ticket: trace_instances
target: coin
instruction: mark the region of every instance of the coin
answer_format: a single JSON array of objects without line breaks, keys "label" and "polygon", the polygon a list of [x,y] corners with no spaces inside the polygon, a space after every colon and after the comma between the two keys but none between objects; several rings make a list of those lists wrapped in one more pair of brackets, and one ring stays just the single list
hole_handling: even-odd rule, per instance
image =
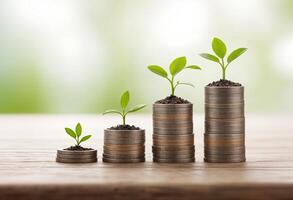
[{"label": "coin", "polygon": [[185,128],[181,127],[171,128],[166,127],[162,128],[164,127],[155,128],[154,126],[153,131],[154,134],[163,135],[180,135],[193,134],[193,128],[191,127],[183,127]]},{"label": "coin", "polygon": [[113,130],[107,129],[105,130],[104,131],[104,138],[109,140],[116,139],[126,139],[130,140],[133,139],[137,140],[144,139],[145,137],[145,130]]},{"label": "coin", "polygon": [[[208,142],[214,143],[212,142],[219,143],[217,142],[222,143],[230,143],[239,142],[243,142],[245,138],[243,137],[233,137],[235,138],[229,137],[210,137],[210,136],[211,135],[220,135],[222,134],[207,134],[205,135],[209,135],[209,136],[205,136],[204,139],[207,143]],[[233,135],[243,135],[244,137],[244,134],[230,134]]]},{"label": "coin", "polygon": [[191,120],[171,121],[154,120],[153,125],[155,127],[159,127],[157,128],[164,127],[171,127],[169,128],[178,127],[193,127],[193,121]]},{"label": "coin", "polygon": [[97,155],[97,150],[87,150],[81,151],[73,150],[75,151],[71,150],[57,150],[57,154],[64,155]]},{"label": "coin", "polygon": [[188,113],[192,115],[192,109],[193,105],[191,103],[187,104],[159,104],[155,103],[154,105],[153,103],[153,115],[160,114],[167,114],[174,113],[179,114],[184,113]]},{"label": "coin", "polygon": [[179,146],[173,145],[175,146],[152,146],[152,150],[155,151],[194,151],[195,148],[194,145],[188,146]]},{"label": "coin", "polygon": [[209,105],[205,105],[205,117],[207,121],[209,118],[226,119],[243,118],[244,118],[244,105],[233,107],[228,108],[219,106],[215,106],[213,107]]},{"label": "coin", "polygon": [[180,154],[165,152],[155,152],[153,156],[154,158],[165,159],[182,159],[193,158],[195,154],[194,153],[194,152],[186,154]]},{"label": "coin", "polygon": [[70,150],[57,150],[56,162],[69,163],[84,163],[93,162],[97,162],[97,151],[95,150],[74,151]]},{"label": "coin", "polygon": [[208,148],[214,148],[221,147],[225,148],[226,146],[226,148],[230,147],[228,148],[236,147],[240,147],[244,146],[244,139],[243,141],[235,142],[225,142],[227,141],[219,142],[209,142],[205,141],[205,146],[208,146]]},{"label": "coin", "polygon": [[243,134],[204,134],[204,141],[206,145],[207,146],[211,146],[208,144],[228,144],[226,145],[233,144],[244,144],[245,140],[245,135]]},{"label": "coin", "polygon": [[215,155],[220,154],[220,155],[227,154],[240,154],[245,153],[245,147],[243,146],[239,147],[233,148],[232,147],[228,148],[217,148],[205,147],[204,149],[204,153],[207,154],[217,154]]},{"label": "coin", "polygon": [[128,145],[120,145],[112,144],[108,144],[103,146],[104,150],[115,151],[141,151],[143,150],[144,152],[145,147],[146,146],[138,144]]},{"label": "coin", "polygon": [[194,158],[180,159],[169,159],[153,158],[154,163],[155,162],[162,163],[188,163],[195,162],[195,158],[193,157]]},{"label": "coin", "polygon": [[153,134],[153,139],[170,139],[174,140],[181,139],[192,139],[194,138],[194,134],[189,134],[181,135],[183,134],[175,135],[171,135],[173,134],[167,135]]},{"label": "coin", "polygon": [[145,140],[137,140],[131,139],[133,140],[122,139],[118,139],[108,140],[104,139],[104,143],[105,145],[112,144],[116,144],[120,145],[118,144],[124,145],[124,144],[128,145],[137,144],[142,144],[142,146],[145,142]]},{"label": "coin", "polygon": [[243,98],[238,96],[234,97],[226,97],[220,96],[222,97],[215,97],[209,96],[205,98],[205,104],[213,104],[220,105],[237,104],[244,104],[244,102],[245,102]]},{"label": "coin", "polygon": [[157,114],[153,114],[153,118],[154,120],[167,121],[189,121],[193,120],[192,118],[192,114],[190,113],[183,113],[171,114],[167,114],[155,113]]},{"label": "coin", "polygon": [[[194,150],[194,146],[193,149],[192,146],[176,146],[176,148],[172,148],[175,146],[171,146],[170,148],[164,148],[165,146],[162,148],[160,146],[156,147],[158,146],[153,146],[152,151],[155,152],[174,152],[180,154],[188,153],[190,152],[194,152],[195,148]],[[187,148],[187,147],[191,147],[191,148]],[[185,148],[180,148],[183,147]]]},{"label": "coin", "polygon": [[97,158],[93,158],[79,159],[63,158],[57,157],[56,160],[56,162],[65,163],[88,163],[97,162]]},{"label": "coin", "polygon": [[103,157],[103,162],[114,163],[132,163],[145,162],[145,158],[133,159],[117,159],[107,158]]},{"label": "coin", "polygon": [[60,154],[57,154],[57,157],[60,158],[76,159],[86,159],[95,158],[98,156],[96,155],[89,155],[91,154],[85,155],[75,155],[71,154],[73,155],[67,154],[62,154],[64,155]]},{"label": "coin", "polygon": [[105,150],[105,148],[103,152],[106,154],[111,154],[109,155],[115,154],[119,154],[124,155],[126,154],[129,155],[127,154],[131,155],[144,154],[145,151],[144,150],[134,151],[119,151],[115,150],[117,151],[113,151]]},{"label": "coin", "polygon": [[235,88],[229,87],[224,88],[216,87],[205,87],[205,94],[209,95],[213,97],[228,97],[239,96],[243,97],[244,95],[244,87],[233,87]]},{"label": "coin", "polygon": [[144,152],[143,154],[107,154],[103,153],[103,158],[118,159],[135,159],[144,158],[145,156]]},{"label": "coin", "polygon": [[226,119],[222,119],[218,118],[220,119],[207,119],[205,122],[211,125],[215,125],[220,126],[218,125],[227,126],[236,126],[243,125],[245,121],[245,118],[240,118]]},{"label": "coin", "polygon": [[175,140],[171,141],[157,140],[154,139],[153,141],[153,145],[156,146],[172,146],[177,145],[175,146],[179,145],[178,146],[184,145],[182,146],[189,145],[187,146],[194,145],[194,141],[192,140],[185,141],[183,140],[184,141],[178,140],[177,141]]},{"label": "coin", "polygon": [[224,163],[231,163],[240,162],[244,162],[246,159],[244,154],[240,155],[234,156],[213,156],[209,155],[207,156],[205,155],[204,161],[207,162]]},{"label": "coin", "polygon": [[206,119],[205,122],[205,129],[206,133],[217,134],[230,134],[234,133],[235,134],[239,133],[240,134],[245,132],[245,119],[243,118],[236,118],[232,119]]},{"label": "coin", "polygon": [[128,144],[143,144],[145,141],[145,130],[115,130],[107,129],[105,130],[104,131],[104,143],[107,144],[123,144],[121,145]]},{"label": "coin", "polygon": [[230,97],[232,96],[219,96],[221,97],[214,96],[216,97],[209,96],[207,97],[206,95],[205,100],[205,104],[241,104],[239,103],[244,104],[244,99],[240,96]]}]

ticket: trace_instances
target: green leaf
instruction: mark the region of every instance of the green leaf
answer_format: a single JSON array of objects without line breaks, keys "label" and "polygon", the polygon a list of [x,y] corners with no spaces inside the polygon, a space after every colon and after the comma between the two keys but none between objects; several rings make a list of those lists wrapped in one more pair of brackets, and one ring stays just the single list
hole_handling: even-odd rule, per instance
[{"label": "green leaf", "polygon": [[83,137],[83,138],[78,142],[81,143],[91,138],[92,135],[87,135]]},{"label": "green leaf", "polygon": [[127,91],[123,93],[121,97],[120,103],[121,103],[122,110],[125,110],[129,102],[129,91]]},{"label": "green leaf", "polygon": [[118,114],[122,115],[121,112],[120,112],[116,110],[106,110],[104,113],[103,111],[103,115],[111,113],[114,114]]},{"label": "green leaf", "polygon": [[167,78],[168,74],[167,73],[162,67],[155,65],[151,65],[147,67],[149,68],[148,69],[154,73],[161,76],[165,78]]},{"label": "green leaf", "polygon": [[226,54],[226,46],[224,42],[218,38],[214,38],[212,42],[212,48],[216,55],[220,57],[220,58],[224,58],[224,57]]},{"label": "green leaf", "polygon": [[201,55],[200,53],[200,56],[206,59],[219,63],[219,59],[215,56],[211,54],[206,53],[202,53]]},{"label": "green leaf", "polygon": [[82,128],[80,123],[79,123],[76,125],[75,132],[77,136],[77,137],[81,137],[80,136],[82,132]]},{"label": "green leaf", "polygon": [[73,138],[76,139],[76,135],[74,131],[73,130],[69,128],[65,128],[66,133]]},{"label": "green leaf", "polygon": [[191,66],[184,67],[190,69],[201,70],[201,67],[195,65],[191,65]]},{"label": "green leaf", "polygon": [[228,56],[227,61],[229,64],[231,62],[237,58],[247,50],[247,48],[239,48],[235,50]]},{"label": "green leaf", "polygon": [[140,104],[138,105],[137,105],[128,111],[127,113],[130,113],[135,112],[144,108],[145,107],[147,106],[144,104]]},{"label": "green leaf", "polygon": [[179,58],[174,59],[170,65],[169,70],[170,68],[170,73],[174,76],[182,70],[183,70],[186,64],[186,57],[177,57]]},{"label": "green leaf", "polygon": [[193,87],[195,87],[192,83],[186,82],[178,82],[179,85],[187,85]]}]

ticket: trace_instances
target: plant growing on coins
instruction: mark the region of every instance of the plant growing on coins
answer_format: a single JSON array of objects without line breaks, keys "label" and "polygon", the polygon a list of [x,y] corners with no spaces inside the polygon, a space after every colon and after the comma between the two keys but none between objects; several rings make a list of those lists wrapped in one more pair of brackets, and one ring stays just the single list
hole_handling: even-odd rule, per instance
[{"label": "plant growing on coins", "polygon": [[130,96],[129,91],[125,91],[122,95],[120,99],[120,101],[121,111],[112,109],[110,110],[106,110],[102,115],[111,113],[118,114],[122,117],[123,126],[124,125],[126,125],[126,118],[127,114],[132,113],[138,111],[142,109],[147,106],[144,104],[140,104],[135,106],[131,109],[127,110],[128,102],[129,104]]},{"label": "plant growing on coins", "polygon": [[76,143],[76,146],[80,146],[81,143],[86,141],[91,138],[92,135],[87,135],[81,138],[80,138],[82,134],[82,127],[80,123],[78,123],[75,128],[75,131],[70,128],[65,128],[66,133],[70,136],[75,139]]},{"label": "plant growing on coins", "polygon": [[186,82],[174,81],[175,77],[177,74],[185,69],[192,69],[199,70],[201,69],[199,66],[193,65],[186,66],[186,57],[178,57],[172,61],[169,67],[170,76],[162,67],[161,67],[157,65],[152,65],[148,66],[148,69],[152,72],[164,78],[170,83],[171,91],[171,95],[174,96],[176,88],[180,85],[188,85],[194,87],[194,85],[190,83]]},{"label": "plant growing on coins", "polygon": [[227,68],[231,62],[237,58],[247,50],[247,48],[239,48],[231,52],[227,58],[225,63],[225,61],[224,58],[226,54],[227,49],[225,43],[220,39],[215,37],[212,41],[212,48],[214,52],[217,55],[213,55],[208,53],[204,53],[200,54],[200,56],[206,59],[210,60],[219,64],[222,70],[222,79],[225,80],[226,80],[226,72]]}]

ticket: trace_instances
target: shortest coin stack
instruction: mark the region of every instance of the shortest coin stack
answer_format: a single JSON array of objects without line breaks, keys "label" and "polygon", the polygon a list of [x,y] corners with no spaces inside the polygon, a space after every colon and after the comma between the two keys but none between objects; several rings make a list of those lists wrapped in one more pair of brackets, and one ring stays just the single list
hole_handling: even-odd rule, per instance
[{"label": "shortest coin stack", "polygon": [[204,134],[204,139],[205,145],[204,149],[205,153],[205,162],[228,163],[241,162],[245,161],[245,135],[243,134]]},{"label": "shortest coin stack", "polygon": [[194,145],[194,135],[192,134],[165,135],[153,134],[153,145],[152,149],[154,157],[154,159],[153,157],[154,162],[167,163],[186,163],[193,162],[195,161],[195,157],[194,152],[195,152]]},{"label": "shortest coin stack", "polygon": [[130,163],[145,162],[145,130],[116,130],[106,129],[104,132],[104,144],[103,161],[111,163]]},{"label": "shortest coin stack", "polygon": [[58,149],[57,154],[56,162],[65,163],[90,163],[97,162],[97,150],[86,150],[82,151],[72,150],[59,150]]}]

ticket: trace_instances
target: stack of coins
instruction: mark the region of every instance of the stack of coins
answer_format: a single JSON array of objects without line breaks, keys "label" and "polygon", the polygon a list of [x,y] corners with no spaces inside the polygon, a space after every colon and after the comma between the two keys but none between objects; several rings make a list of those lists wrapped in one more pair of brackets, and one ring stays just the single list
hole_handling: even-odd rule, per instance
[{"label": "stack of coins", "polygon": [[82,151],[70,150],[58,150],[57,152],[57,156],[56,160],[57,162],[66,163],[88,163],[97,162],[97,151],[95,150],[86,150]]},{"label": "stack of coins", "polygon": [[130,163],[145,162],[145,130],[116,130],[106,129],[104,132],[104,144],[103,161],[113,163]]},{"label": "stack of coins", "polygon": [[204,160],[207,162],[225,163],[240,162],[245,162],[245,129],[244,106],[244,87],[208,87],[208,85],[205,89],[205,126],[204,143],[205,145],[204,150],[205,156]]},{"label": "stack of coins", "polygon": [[153,104],[153,145],[152,149],[153,155],[153,161],[161,163],[180,163],[195,162],[194,134],[193,133],[192,104]]}]

